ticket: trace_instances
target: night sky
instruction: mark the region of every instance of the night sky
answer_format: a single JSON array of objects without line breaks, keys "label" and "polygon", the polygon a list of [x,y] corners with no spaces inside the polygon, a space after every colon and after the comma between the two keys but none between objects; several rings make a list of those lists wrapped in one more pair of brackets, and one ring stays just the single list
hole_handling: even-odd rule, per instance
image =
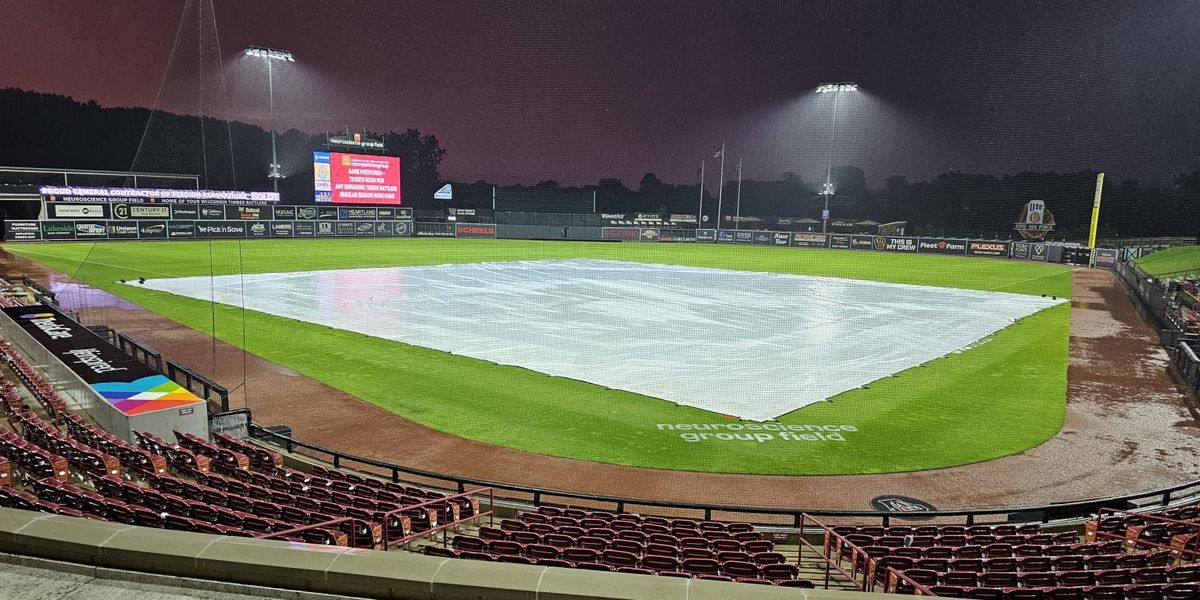
[{"label": "night sky", "polygon": [[552,0],[449,2],[262,0],[0,0],[0,85],[59,93],[109,106],[145,106],[267,123],[265,67],[240,53],[249,44],[287,48],[298,61],[275,70],[277,124],[309,130],[416,128],[437,135],[448,152],[441,173],[451,179],[533,183],[545,179],[581,185],[614,175],[633,188],[647,170],[673,182],[694,182],[699,159],[709,158],[709,186],[718,175],[712,154],[722,139],[728,140],[727,172],[744,156],[746,177],[773,178],[792,170],[808,181],[823,179],[829,147],[832,96],[811,93],[823,81],[855,80],[865,93],[841,96],[833,163],[860,165],[873,185],[896,173],[920,180],[948,170],[1001,174],[1029,170],[1103,169],[1117,178],[1169,179],[1179,171],[1200,169],[1200,1],[859,1],[716,2],[706,0],[595,2]]}]

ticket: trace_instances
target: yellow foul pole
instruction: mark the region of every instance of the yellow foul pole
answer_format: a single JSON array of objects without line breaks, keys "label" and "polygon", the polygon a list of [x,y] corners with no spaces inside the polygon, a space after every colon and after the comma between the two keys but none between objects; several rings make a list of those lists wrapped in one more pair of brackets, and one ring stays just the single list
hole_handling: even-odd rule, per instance
[{"label": "yellow foul pole", "polygon": [[1091,218],[1088,242],[1088,246],[1090,250],[1089,267],[1094,267],[1095,259],[1095,245],[1100,211],[1102,191],[1104,179],[1104,172],[1097,173],[1092,213]]}]

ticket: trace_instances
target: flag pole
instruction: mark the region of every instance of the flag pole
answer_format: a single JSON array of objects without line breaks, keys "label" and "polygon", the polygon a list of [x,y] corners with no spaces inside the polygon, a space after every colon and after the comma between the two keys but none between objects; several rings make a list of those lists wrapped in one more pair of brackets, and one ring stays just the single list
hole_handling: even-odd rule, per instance
[{"label": "flag pole", "polygon": [[698,230],[702,226],[703,203],[704,181],[704,175],[705,161],[703,158],[701,161],[699,195],[697,219],[698,227],[697,225]]},{"label": "flag pole", "polygon": [[738,179],[736,201],[735,229],[740,229],[740,202],[742,178],[742,159],[739,157],[738,170]]},{"label": "flag pole", "polygon": [[721,214],[724,182],[725,146],[725,141],[722,141],[721,147],[719,153],[721,158],[720,175],[718,194],[718,208],[716,217],[717,221],[717,228],[720,229],[721,223]]}]

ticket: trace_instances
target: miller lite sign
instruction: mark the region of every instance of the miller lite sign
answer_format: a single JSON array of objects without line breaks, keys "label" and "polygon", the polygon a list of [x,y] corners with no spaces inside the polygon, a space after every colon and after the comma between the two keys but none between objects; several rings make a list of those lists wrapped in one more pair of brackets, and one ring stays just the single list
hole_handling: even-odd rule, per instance
[{"label": "miller lite sign", "polygon": [[1035,241],[1044,239],[1049,232],[1053,231],[1055,223],[1053,214],[1046,207],[1044,201],[1038,200],[1031,200],[1024,205],[1014,225],[1014,229],[1020,233],[1025,239]]}]

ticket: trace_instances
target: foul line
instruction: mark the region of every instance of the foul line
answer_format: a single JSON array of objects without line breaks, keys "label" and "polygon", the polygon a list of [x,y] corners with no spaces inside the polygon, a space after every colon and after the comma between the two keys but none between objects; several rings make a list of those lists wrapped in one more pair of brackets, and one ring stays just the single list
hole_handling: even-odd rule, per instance
[{"label": "foul line", "polygon": [[[162,276],[168,278],[174,278],[178,276],[165,273],[139,268],[96,261],[81,261],[77,267],[76,272],[86,264],[91,264],[109,267],[119,269],[129,269],[141,273],[147,273]],[[49,253],[44,253],[25,249],[21,249],[17,254],[26,254],[56,258],[62,258],[61,256]],[[72,279],[77,279],[77,277],[72,277]]]},{"label": "foul line", "polygon": [[[1006,287],[1038,280],[1054,276],[1058,276],[1062,273],[1049,273],[1049,274],[1008,283],[995,287],[986,289],[983,291],[997,291]],[[1071,298],[1063,298],[1068,300]],[[1076,269],[1072,269],[1073,272]]]}]

